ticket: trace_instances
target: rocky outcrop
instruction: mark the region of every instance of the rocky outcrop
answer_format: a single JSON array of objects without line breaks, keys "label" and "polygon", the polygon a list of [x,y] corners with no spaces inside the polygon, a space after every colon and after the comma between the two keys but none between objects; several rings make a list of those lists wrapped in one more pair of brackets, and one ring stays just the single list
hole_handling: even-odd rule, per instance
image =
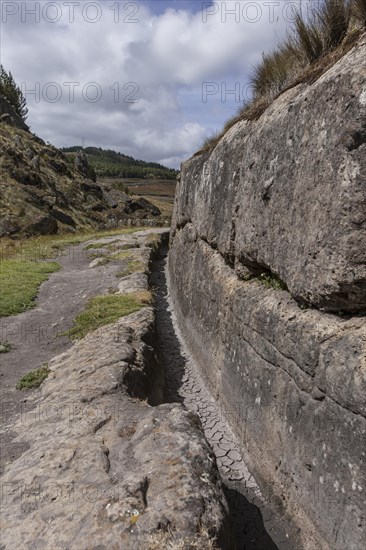
[{"label": "rocky outcrop", "polygon": [[71,231],[78,229],[116,227],[127,223],[129,219],[138,220],[150,219],[160,215],[160,211],[148,201],[125,196],[113,197],[95,182],[96,177],[93,168],[88,165],[86,155],[81,151],[76,158],[74,166],[68,157],[54,147],[45,143],[29,132],[0,120],[0,237],[18,234],[31,235]]},{"label": "rocky outcrop", "polygon": [[[222,548],[232,548],[227,506],[212,451],[203,435],[198,417],[178,404],[161,404],[164,381],[154,350],[154,309],[149,306],[93,333],[50,362],[50,375],[43,385],[36,407],[21,415],[15,427],[19,440],[29,441],[29,449],[7,467],[2,478],[1,516],[3,524],[1,540],[3,550],[36,548],[69,549],[103,548],[156,550],[162,548],[215,548],[219,543]],[[147,291],[147,275],[142,272],[121,279],[120,293]],[[146,247],[149,235],[139,234],[140,260],[146,270],[153,250]],[[121,247],[131,241],[128,236],[120,240]]]},{"label": "rocky outcrop", "polygon": [[364,510],[366,483],[364,439],[365,435],[366,347],[366,277],[365,158],[364,123],[366,112],[366,90],[365,83],[366,53],[364,36],[354,48],[311,86],[304,84],[286,92],[255,122],[240,122],[230,129],[212,152],[195,156],[183,165],[177,191],[169,257],[170,290],[181,332],[209,387],[230,420],[252,472],[274,507],[282,509],[301,529],[303,547],[307,549],[337,550],[361,548],[365,537]]}]

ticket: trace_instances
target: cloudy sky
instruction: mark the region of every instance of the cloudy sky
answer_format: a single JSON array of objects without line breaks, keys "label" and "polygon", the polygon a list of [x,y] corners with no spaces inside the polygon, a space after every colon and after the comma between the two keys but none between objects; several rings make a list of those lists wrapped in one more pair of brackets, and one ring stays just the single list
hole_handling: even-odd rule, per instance
[{"label": "cloudy sky", "polygon": [[262,52],[272,48],[291,24],[292,8],[296,2],[291,0],[224,1],[170,0],[121,1],[117,0],[77,1],[1,1],[1,62],[23,88],[29,108],[28,124],[40,137],[58,146],[82,144],[114,149],[144,160],[153,160],[175,167],[200,147],[206,136],[221,128],[226,119],[233,115],[243,100],[250,96],[249,77],[253,65],[260,59]]}]

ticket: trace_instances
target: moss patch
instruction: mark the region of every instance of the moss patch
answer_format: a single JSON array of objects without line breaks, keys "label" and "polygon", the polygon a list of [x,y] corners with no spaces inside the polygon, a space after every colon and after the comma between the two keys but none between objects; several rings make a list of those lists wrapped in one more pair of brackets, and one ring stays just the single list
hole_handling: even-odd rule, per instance
[{"label": "moss patch", "polygon": [[46,364],[39,368],[35,370],[28,373],[20,379],[16,385],[16,388],[21,390],[24,389],[31,389],[39,387],[42,383],[47,377],[50,371],[50,370],[47,364]]},{"label": "moss patch", "polygon": [[34,302],[39,286],[47,279],[50,274],[59,270],[61,266],[54,262],[41,262],[14,260],[5,260],[0,262],[0,286],[1,290],[0,299],[0,317],[18,314],[34,306]]},{"label": "moss patch", "polygon": [[151,301],[151,293],[147,292],[137,292],[120,295],[106,295],[98,296],[90,300],[86,306],[85,310],[76,317],[72,328],[64,334],[75,340],[81,339],[91,332],[101,327],[115,322],[120,318],[131,314],[138,311]]},{"label": "moss patch", "polygon": [[11,350],[11,344],[9,342],[5,341],[6,342],[0,342],[0,354],[7,353]]}]

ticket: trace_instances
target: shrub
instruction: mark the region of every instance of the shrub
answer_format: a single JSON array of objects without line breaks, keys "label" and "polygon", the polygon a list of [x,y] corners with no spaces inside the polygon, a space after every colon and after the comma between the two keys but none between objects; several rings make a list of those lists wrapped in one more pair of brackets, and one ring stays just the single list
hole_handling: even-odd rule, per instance
[{"label": "shrub", "polygon": [[[269,54],[263,54],[262,61],[254,70],[251,80],[255,98],[266,96],[274,96],[280,93],[291,81],[297,75],[308,65],[315,63],[326,54],[339,45],[345,37],[349,28],[351,16],[351,5],[349,0],[323,0],[323,4],[311,15],[306,18],[301,10],[296,13],[293,28],[286,40],[278,46],[276,50]],[[361,13],[366,4],[366,0],[353,0],[361,5]]]}]

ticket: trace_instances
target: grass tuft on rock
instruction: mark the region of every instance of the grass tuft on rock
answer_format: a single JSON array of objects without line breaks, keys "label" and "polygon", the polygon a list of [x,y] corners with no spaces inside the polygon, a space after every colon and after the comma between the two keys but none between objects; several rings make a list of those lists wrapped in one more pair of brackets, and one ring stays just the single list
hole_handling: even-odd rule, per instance
[{"label": "grass tuft on rock", "polygon": [[20,390],[27,389],[33,389],[39,387],[42,383],[48,376],[50,370],[47,364],[44,364],[43,366],[35,370],[28,373],[21,378],[16,385],[16,388]]},{"label": "grass tuft on rock", "polygon": [[257,279],[261,284],[267,288],[272,288],[276,290],[287,290],[287,287],[285,283],[275,275],[270,273],[261,273],[257,278]]},{"label": "grass tuft on rock", "polygon": [[349,51],[364,31],[366,26],[366,0],[322,0],[318,7],[308,10],[305,14],[301,6],[295,9],[293,26],[286,38],[271,52],[263,53],[261,62],[253,68],[251,83],[253,94],[252,100],[244,104],[239,110],[237,114],[227,121],[223,130],[206,139],[201,149],[195,155],[212,151],[228,130],[240,120],[256,121],[281,93],[301,83],[313,83]]},{"label": "grass tuft on rock", "polygon": [[89,333],[101,327],[115,322],[122,317],[129,315],[138,311],[143,307],[151,303],[152,297],[150,292],[144,291],[125,294],[104,295],[95,297],[90,300],[86,306],[85,310],[76,317],[74,321],[73,326],[70,330],[64,333],[73,340],[78,340],[83,338]]},{"label": "grass tuft on rock", "polygon": [[14,260],[4,260],[0,262],[0,286],[1,290],[0,299],[0,317],[14,315],[21,313],[34,306],[34,302],[39,286],[46,280],[50,274],[60,270],[60,265],[54,262],[41,262]]},{"label": "grass tuft on rock", "polygon": [[137,260],[132,260],[128,262],[127,267],[126,269],[116,274],[117,278],[123,278],[128,276],[134,273],[140,272],[141,273],[145,273],[147,269],[147,266],[142,262],[141,261],[136,259]]}]

